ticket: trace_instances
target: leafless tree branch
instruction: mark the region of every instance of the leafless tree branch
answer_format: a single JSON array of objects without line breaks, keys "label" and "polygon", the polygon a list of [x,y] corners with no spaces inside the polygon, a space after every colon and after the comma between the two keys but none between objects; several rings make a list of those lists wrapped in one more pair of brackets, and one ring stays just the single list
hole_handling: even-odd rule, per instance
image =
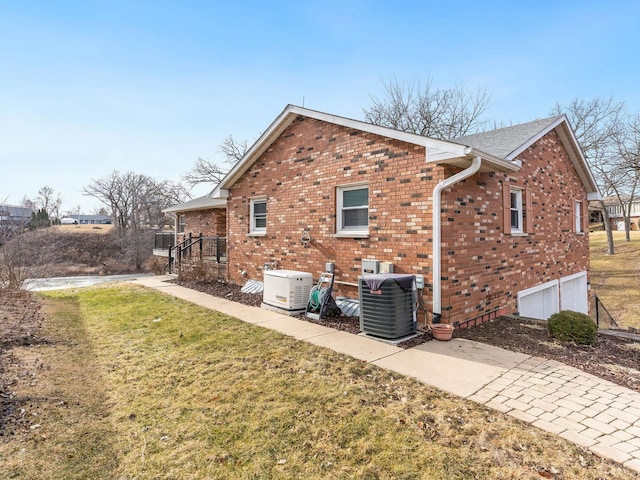
[{"label": "leafless tree branch", "polygon": [[[626,183],[628,171],[621,159],[619,147],[621,139],[626,135],[624,122],[625,110],[625,102],[618,102],[611,97],[607,99],[595,98],[591,100],[575,99],[565,105],[558,103],[551,109],[551,114],[566,114],[575,133],[577,140],[594,175],[602,194],[606,196],[615,196],[621,202],[629,186],[635,191],[636,182]],[[609,255],[615,253],[611,227],[604,202],[600,202],[601,208],[605,214],[604,226],[607,234]]]},{"label": "leafless tree branch", "polygon": [[162,210],[172,205],[183,202],[187,196],[187,192],[181,185],[166,181],[160,182],[148,176],[131,172],[120,173],[114,170],[106,176],[92,181],[83,191],[85,195],[96,198],[111,211],[116,224],[117,230],[124,245],[135,253],[136,268],[141,268],[141,263],[144,256],[144,248],[142,240],[148,227],[163,223],[164,215]]},{"label": "leafless tree branch", "polygon": [[234,165],[244,156],[248,149],[248,144],[246,140],[237,141],[230,134],[218,148],[223,157],[222,162],[216,162],[209,159],[198,158],[192,169],[182,175],[182,180],[192,187],[199,184],[206,183],[210,183],[216,185],[221,181],[232,166]]},{"label": "leafless tree branch", "polygon": [[385,94],[381,100],[370,95],[372,105],[363,111],[366,121],[398,130],[441,139],[450,139],[466,135],[481,130],[488,122],[482,118],[490,106],[491,95],[484,86],[473,91],[462,85],[458,85],[448,89],[433,89],[432,84],[430,77],[422,88],[420,84],[400,82],[396,79],[387,83],[383,82]]}]

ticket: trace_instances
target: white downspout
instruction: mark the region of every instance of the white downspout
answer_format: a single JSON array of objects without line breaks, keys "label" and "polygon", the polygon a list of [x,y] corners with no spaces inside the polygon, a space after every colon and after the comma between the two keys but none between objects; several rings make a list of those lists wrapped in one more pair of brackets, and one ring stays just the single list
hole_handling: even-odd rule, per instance
[{"label": "white downspout", "polygon": [[178,241],[177,242],[178,228],[178,216],[176,213],[170,212],[169,214],[172,218],[173,216],[174,224],[174,245],[177,245]]},{"label": "white downspout", "polygon": [[433,244],[432,267],[433,276],[432,281],[433,295],[432,306],[433,318],[432,323],[440,323],[442,306],[441,269],[442,269],[441,260],[441,194],[443,190],[477,173],[481,167],[482,161],[480,156],[475,156],[470,166],[454,175],[438,183],[433,191],[432,203],[433,205],[433,236],[432,240]]}]

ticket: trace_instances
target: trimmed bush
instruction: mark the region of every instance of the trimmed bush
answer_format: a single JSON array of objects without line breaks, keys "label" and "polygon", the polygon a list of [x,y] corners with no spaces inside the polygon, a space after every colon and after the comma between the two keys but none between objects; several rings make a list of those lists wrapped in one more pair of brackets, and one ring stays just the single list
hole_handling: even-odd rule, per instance
[{"label": "trimmed bush", "polygon": [[555,314],[550,317],[547,322],[548,330],[551,336],[559,340],[571,342],[584,345],[591,345],[595,344],[597,331],[597,324],[588,316],[578,312],[565,310]]}]

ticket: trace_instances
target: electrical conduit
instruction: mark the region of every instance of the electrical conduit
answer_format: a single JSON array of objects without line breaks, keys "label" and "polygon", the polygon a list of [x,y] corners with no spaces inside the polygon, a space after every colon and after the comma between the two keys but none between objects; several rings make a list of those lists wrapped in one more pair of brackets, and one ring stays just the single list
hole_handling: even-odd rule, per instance
[{"label": "electrical conduit", "polygon": [[441,194],[443,190],[473,175],[478,172],[482,164],[482,160],[480,156],[475,156],[470,166],[454,175],[438,183],[434,189],[432,198],[433,210],[433,236],[432,240],[433,244],[432,267],[433,279],[432,277],[433,293],[432,307],[433,317],[432,323],[439,323],[442,312],[442,301],[441,297],[442,293],[441,276],[442,263],[441,258]]}]

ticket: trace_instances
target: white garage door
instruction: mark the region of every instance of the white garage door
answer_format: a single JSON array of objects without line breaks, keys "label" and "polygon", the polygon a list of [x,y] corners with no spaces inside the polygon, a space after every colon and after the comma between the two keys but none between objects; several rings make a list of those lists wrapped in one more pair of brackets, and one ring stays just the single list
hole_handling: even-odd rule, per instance
[{"label": "white garage door", "polygon": [[523,291],[518,293],[518,308],[520,316],[546,320],[553,314],[559,312],[559,302],[558,281],[552,281]]},{"label": "white garage door", "polygon": [[588,301],[587,278],[586,272],[582,272],[577,274],[565,277],[560,280],[560,287],[561,309],[564,310],[570,310],[586,314],[588,314]]}]

